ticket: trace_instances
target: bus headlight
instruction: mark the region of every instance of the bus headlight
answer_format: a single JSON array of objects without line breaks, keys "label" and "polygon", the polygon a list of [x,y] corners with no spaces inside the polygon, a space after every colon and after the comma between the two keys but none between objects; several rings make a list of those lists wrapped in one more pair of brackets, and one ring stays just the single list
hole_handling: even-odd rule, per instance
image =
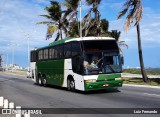
[{"label": "bus headlight", "polygon": [[122,78],[115,78],[115,80],[122,80]]},{"label": "bus headlight", "polygon": [[85,83],[96,82],[96,79],[90,79],[85,81],[87,82]]}]

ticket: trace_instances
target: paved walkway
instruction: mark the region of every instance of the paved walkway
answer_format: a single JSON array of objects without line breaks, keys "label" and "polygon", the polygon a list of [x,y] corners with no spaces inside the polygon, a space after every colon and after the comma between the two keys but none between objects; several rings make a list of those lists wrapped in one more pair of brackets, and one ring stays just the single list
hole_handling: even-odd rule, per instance
[{"label": "paved walkway", "polygon": [[[122,73],[122,77],[127,78],[142,78],[142,75],[140,74],[134,74],[126,73]],[[150,78],[160,78],[160,75],[147,75],[149,79]]]}]

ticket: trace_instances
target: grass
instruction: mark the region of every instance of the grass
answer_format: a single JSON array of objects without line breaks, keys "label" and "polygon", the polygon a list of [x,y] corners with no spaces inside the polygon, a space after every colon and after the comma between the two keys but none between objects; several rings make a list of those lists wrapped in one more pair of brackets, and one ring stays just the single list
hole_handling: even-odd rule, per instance
[{"label": "grass", "polygon": [[[125,69],[124,68],[123,73],[139,74],[141,74],[141,73],[140,69]],[[160,70],[146,70],[147,75],[160,75]]]},{"label": "grass", "polygon": [[21,71],[17,70],[19,71],[14,70],[13,72],[11,71],[6,71],[3,73],[7,73],[20,75],[26,75],[26,72],[28,71],[20,70]]},{"label": "grass", "polygon": [[160,86],[160,79],[158,78],[150,79],[149,78],[147,83],[143,82],[143,79],[141,78],[123,78],[124,82],[124,84],[131,84],[144,85],[158,86]]}]

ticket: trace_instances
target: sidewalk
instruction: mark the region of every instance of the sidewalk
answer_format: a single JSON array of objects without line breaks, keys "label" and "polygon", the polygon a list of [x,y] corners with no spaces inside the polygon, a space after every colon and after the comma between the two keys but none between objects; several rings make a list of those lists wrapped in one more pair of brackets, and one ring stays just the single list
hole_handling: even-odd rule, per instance
[{"label": "sidewalk", "polygon": [[[122,73],[122,77],[125,78],[142,78],[142,75],[140,74],[134,74],[126,73]],[[150,78],[160,78],[160,75],[147,75],[149,79]]]}]

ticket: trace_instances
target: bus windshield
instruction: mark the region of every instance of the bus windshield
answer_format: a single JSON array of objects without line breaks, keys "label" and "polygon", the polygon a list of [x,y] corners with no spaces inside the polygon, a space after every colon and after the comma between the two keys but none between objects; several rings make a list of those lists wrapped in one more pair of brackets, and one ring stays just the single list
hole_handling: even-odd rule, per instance
[{"label": "bus windshield", "polygon": [[122,72],[122,65],[120,63],[120,55],[119,57],[118,53],[114,53],[102,52],[86,52],[85,54],[84,63],[83,61],[84,69],[85,69],[84,74],[88,75],[91,74],[99,74],[103,73],[101,74],[114,73],[118,73]]},{"label": "bus windshield", "polygon": [[84,51],[86,52],[90,52],[93,51],[91,52],[96,51],[109,51],[109,52],[114,50],[118,51],[118,47],[116,41],[114,40],[93,40],[95,41],[91,40],[93,41],[82,41]]}]

